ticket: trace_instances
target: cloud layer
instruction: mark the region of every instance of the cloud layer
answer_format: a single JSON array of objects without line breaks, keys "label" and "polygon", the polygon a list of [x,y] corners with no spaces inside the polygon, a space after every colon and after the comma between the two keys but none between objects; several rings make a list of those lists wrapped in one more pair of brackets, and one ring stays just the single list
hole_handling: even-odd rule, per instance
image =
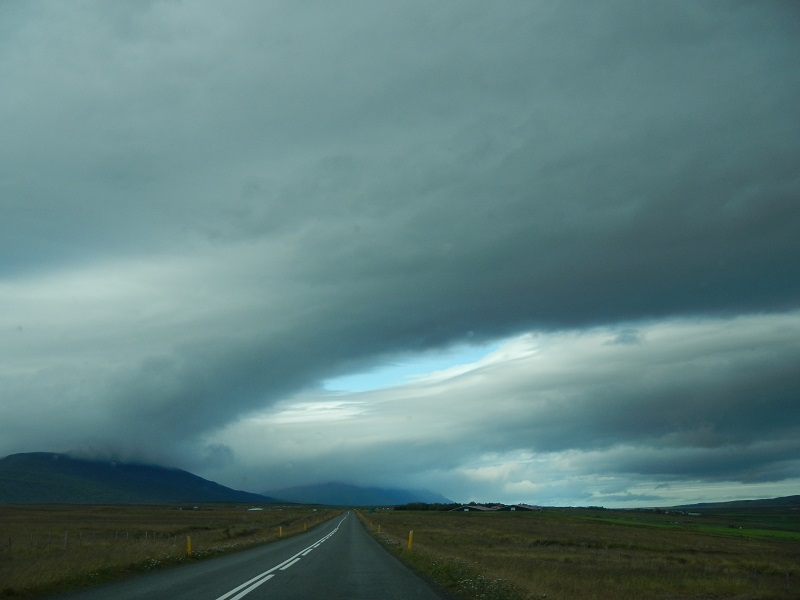
[{"label": "cloud layer", "polygon": [[[632,491],[687,482],[797,482],[798,385],[790,376],[798,351],[800,212],[797,12],[784,4],[613,3],[600,7],[507,0],[491,5],[475,1],[432,6],[416,1],[292,2],[81,4],[79,10],[41,1],[2,6],[0,129],[0,387],[0,453],[46,449],[83,451],[190,466],[232,484],[305,483],[316,478],[385,479],[385,463],[399,479],[447,483],[446,495],[541,491],[565,501],[655,495]],[[322,382],[405,356],[501,340],[504,353],[455,377],[331,399]],[[590,488],[605,476],[621,488],[604,492]]]},{"label": "cloud layer", "polygon": [[[452,477],[452,489],[463,496],[478,496],[489,488],[506,499],[535,496],[561,503],[577,497],[605,505],[614,490],[646,489],[651,499],[669,500],[687,482],[773,484],[795,479],[799,468],[798,415],[794,372],[800,353],[796,342],[800,329],[800,313],[786,315],[741,317],[728,320],[683,320],[644,324],[637,332],[636,341],[619,342],[620,331],[607,327],[513,338],[478,362],[461,365],[389,388],[357,393],[319,392],[298,395],[259,415],[230,426],[218,435],[218,444],[234,444],[268,475],[274,487],[298,477],[323,477],[334,465],[349,478],[363,482],[392,482],[403,476],[408,485],[430,485]],[[576,487],[568,496],[561,488],[570,481]]]}]

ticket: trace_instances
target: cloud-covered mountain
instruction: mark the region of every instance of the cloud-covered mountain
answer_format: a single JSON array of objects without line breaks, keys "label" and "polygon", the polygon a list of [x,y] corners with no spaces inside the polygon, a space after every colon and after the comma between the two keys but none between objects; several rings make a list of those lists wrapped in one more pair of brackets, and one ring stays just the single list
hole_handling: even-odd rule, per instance
[{"label": "cloud-covered mountain", "polygon": [[64,454],[44,453],[20,453],[0,459],[0,503],[17,504],[39,504],[54,503],[87,504],[202,502],[229,502],[268,503],[276,501],[266,496],[231,489],[179,469],[171,469],[150,465],[127,464],[110,461],[96,461],[73,458]]},{"label": "cloud-covered mountain", "polygon": [[452,501],[437,493],[424,490],[411,490],[370,487],[365,487],[335,482],[330,482],[322,484],[314,485],[296,486],[279,490],[272,490],[264,493],[282,500],[306,504],[318,504],[340,506],[385,506],[405,504],[414,502],[437,503],[451,503]]}]

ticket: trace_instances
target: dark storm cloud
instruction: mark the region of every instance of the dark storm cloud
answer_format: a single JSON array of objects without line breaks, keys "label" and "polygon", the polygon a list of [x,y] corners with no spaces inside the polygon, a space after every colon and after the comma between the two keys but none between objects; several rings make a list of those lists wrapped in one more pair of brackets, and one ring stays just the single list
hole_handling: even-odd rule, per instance
[{"label": "dark storm cloud", "polygon": [[[8,83],[0,100],[0,196],[5,217],[0,224],[0,346],[7,448],[110,447],[138,456],[190,456],[209,434],[335,376],[376,365],[394,355],[519,334],[620,323],[606,347],[637,352],[649,342],[638,321],[794,311],[800,299],[800,206],[798,97],[800,93],[796,15],[786,4],[611,3],[600,7],[515,1],[430,5],[412,0],[377,4],[352,0],[344,3],[240,2],[235,4],[158,2],[113,5],[85,2],[78,8],[45,2],[3,5],[0,78]],[[599,372],[532,395],[517,390],[527,418],[486,429],[485,450],[510,451],[518,435],[533,439],[525,448],[560,452],[564,440],[585,439],[584,451],[621,439],[680,448],[702,430],[731,446],[797,428],[796,393],[789,371],[796,343],[784,340],[785,354],[747,358],[747,373],[724,365],[727,340],[686,366],[681,384],[657,364],[624,383]],[[20,415],[33,405],[48,406],[60,427],[42,424],[18,437]]]}]

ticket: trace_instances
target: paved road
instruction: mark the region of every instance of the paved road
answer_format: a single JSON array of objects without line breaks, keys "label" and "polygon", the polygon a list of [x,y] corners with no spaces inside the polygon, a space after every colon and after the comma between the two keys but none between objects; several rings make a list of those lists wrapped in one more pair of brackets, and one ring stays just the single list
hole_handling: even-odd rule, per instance
[{"label": "paved road", "polygon": [[443,600],[429,585],[392,556],[367,534],[355,515],[349,512],[304,534],[242,552],[138,577],[124,582],[59,596],[57,600],[226,600],[279,598],[285,600],[321,598],[328,600],[404,599]]}]

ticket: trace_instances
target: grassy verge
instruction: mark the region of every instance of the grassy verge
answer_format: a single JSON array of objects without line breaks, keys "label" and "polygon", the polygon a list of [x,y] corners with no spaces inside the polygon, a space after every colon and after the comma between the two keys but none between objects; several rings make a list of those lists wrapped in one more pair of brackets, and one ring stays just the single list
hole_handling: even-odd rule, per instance
[{"label": "grassy verge", "polygon": [[[435,580],[457,597],[508,600],[544,598],[551,600],[582,598],[617,600],[651,598],[677,600],[721,598],[786,600],[800,598],[800,542],[795,536],[799,515],[787,513],[788,519],[775,519],[775,514],[749,515],[743,520],[710,513],[695,517],[616,511],[560,510],[552,509],[537,513],[453,513],[382,511],[360,516],[377,537],[412,567]],[[408,531],[414,530],[413,549],[407,550]]]},{"label": "grassy verge", "polygon": [[525,600],[531,597],[506,580],[488,575],[473,563],[459,557],[435,551],[429,548],[424,544],[412,543],[412,548],[408,549],[408,537],[401,538],[398,531],[389,532],[378,526],[371,516],[358,511],[359,518],[378,541],[410,567],[435,583],[455,598],[462,599],[503,600]]},{"label": "grassy verge", "polygon": [[[174,566],[248,548],[300,533],[340,513],[336,510],[293,506],[281,507],[266,505],[260,511],[250,511],[248,506],[220,504],[202,506],[198,508],[166,505],[122,506],[0,506],[0,598],[33,599],[116,580],[157,569]],[[191,540],[191,554],[188,553],[187,537]]]}]

